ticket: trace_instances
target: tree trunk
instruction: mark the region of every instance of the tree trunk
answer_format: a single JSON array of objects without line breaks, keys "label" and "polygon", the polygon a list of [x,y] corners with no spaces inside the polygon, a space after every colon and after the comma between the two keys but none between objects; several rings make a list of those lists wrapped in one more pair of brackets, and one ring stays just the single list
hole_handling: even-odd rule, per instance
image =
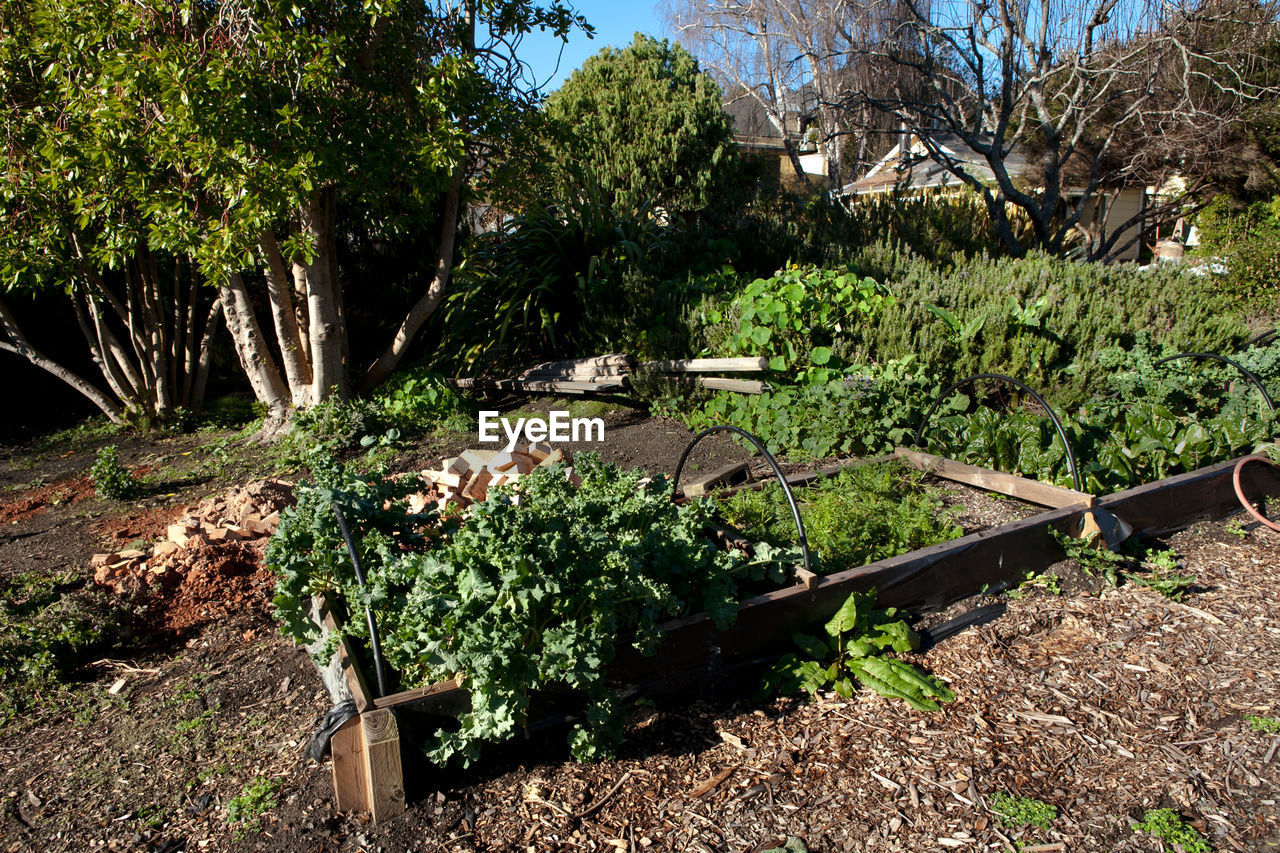
[{"label": "tree trunk", "polygon": [[200,345],[198,361],[195,368],[192,392],[188,401],[194,411],[200,411],[203,407],[211,361],[212,347],[212,342],[217,330],[219,317],[223,314],[223,304],[221,296],[214,300],[206,320],[203,337]]},{"label": "tree trunk", "polygon": [[231,335],[240,361],[257,399],[268,408],[268,420],[285,419],[289,404],[288,391],[270,354],[253,311],[243,280],[239,274],[231,274],[220,288],[222,305],[227,327]]},{"label": "tree trunk", "polygon": [[318,403],[335,393],[342,400],[348,396],[348,388],[341,358],[341,325],[329,260],[330,244],[327,234],[332,225],[327,216],[328,206],[322,193],[314,193],[311,199],[303,225],[314,243],[315,254],[306,271],[310,325],[310,343],[312,351],[312,403]]},{"label": "tree trunk", "polygon": [[361,383],[361,391],[368,391],[380,384],[399,364],[417,332],[442,300],[451,274],[457,230],[461,191],[464,175],[464,164],[459,163],[455,168],[445,202],[442,230],[434,276],[426,292],[410,310],[395,335],[390,345],[366,372]]},{"label": "tree trunk", "polygon": [[276,336],[293,405],[298,408],[310,405],[312,372],[302,349],[290,284],[275,237],[270,229],[265,229],[259,244],[268,261],[268,267],[265,271],[268,294]]},{"label": "tree trunk", "polygon": [[77,375],[58,364],[31,347],[4,301],[0,298],[0,327],[10,338],[12,344],[0,341],[0,350],[8,351],[26,358],[29,362],[63,381],[94,403],[112,422],[118,424],[123,423],[123,414],[120,408],[98,389]]},{"label": "tree trunk", "polygon": [[119,372],[101,340],[90,327],[85,310],[80,301],[80,296],[74,289],[68,294],[79,326],[90,351],[91,358],[98,367],[109,387],[117,399],[129,406],[133,396],[126,390],[126,380]]}]

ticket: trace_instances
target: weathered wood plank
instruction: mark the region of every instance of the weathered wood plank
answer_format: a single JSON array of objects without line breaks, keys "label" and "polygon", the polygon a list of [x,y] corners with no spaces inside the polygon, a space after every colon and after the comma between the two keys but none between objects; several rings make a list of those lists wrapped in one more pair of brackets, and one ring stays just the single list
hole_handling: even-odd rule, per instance
[{"label": "weathered wood plank", "polygon": [[[363,712],[373,707],[373,696],[348,638],[344,636],[340,639],[335,656],[340,666],[344,682],[358,711]],[[315,596],[314,600],[315,610],[320,616],[320,626],[325,637],[340,633],[338,625],[328,601],[322,596]],[[335,702],[341,700],[340,696],[332,696]]]},{"label": "weathered wood plank", "polygon": [[963,463],[935,455],[899,447],[894,450],[894,456],[902,459],[921,470],[942,478],[1017,498],[1037,505],[1055,508],[1082,504],[1090,506],[1097,500],[1094,495],[1002,472]]},{"label": "weathered wood plank", "polygon": [[331,764],[337,810],[343,812],[369,811],[364,739],[360,718],[358,715],[346,721],[330,738]]},{"label": "weathered wood plank", "polygon": [[718,469],[698,479],[688,482],[681,490],[685,496],[690,497],[702,496],[719,486],[731,486],[749,479],[750,475],[748,462],[738,462]]},{"label": "weathered wood plank", "polygon": [[768,389],[763,381],[689,375],[672,374],[669,378],[678,381],[688,383],[711,390],[724,390],[738,393],[753,394],[763,394]]},{"label": "weathered wood plank", "polygon": [[463,378],[454,379],[455,386],[462,389],[538,392],[551,392],[567,394],[608,393],[619,393],[626,390],[626,385],[613,380],[596,382],[564,380],[494,380]]},{"label": "weathered wood plank", "polygon": [[762,372],[768,368],[768,358],[735,357],[733,358],[707,358],[682,360],[650,361],[641,363],[640,367],[651,372],[672,373],[709,373],[732,372]]}]

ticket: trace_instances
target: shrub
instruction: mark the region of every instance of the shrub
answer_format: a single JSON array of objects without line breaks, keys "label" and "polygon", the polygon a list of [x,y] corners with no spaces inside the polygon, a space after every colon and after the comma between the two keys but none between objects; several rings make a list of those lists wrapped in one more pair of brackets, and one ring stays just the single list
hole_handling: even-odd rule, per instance
[{"label": "shrub", "polygon": [[1196,218],[1201,234],[1201,247],[1194,253],[1197,257],[1217,259],[1226,267],[1226,273],[1213,276],[1217,283],[1237,297],[1264,299],[1272,304],[1280,295],[1280,196],[1236,208],[1225,194],[1219,196]]},{"label": "shrub", "polygon": [[116,446],[112,445],[101,448],[98,452],[95,461],[89,472],[89,477],[98,495],[111,500],[124,500],[135,496],[139,490],[139,484],[130,472],[120,463]]}]

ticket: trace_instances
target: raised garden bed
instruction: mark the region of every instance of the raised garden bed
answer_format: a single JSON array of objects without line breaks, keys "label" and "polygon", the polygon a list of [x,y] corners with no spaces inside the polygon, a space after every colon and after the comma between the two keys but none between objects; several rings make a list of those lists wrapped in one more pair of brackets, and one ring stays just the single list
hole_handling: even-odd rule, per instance
[{"label": "raised garden bed", "polygon": [[[798,576],[792,585],[741,601],[735,623],[722,631],[702,612],[662,624],[662,653],[649,658],[622,648],[611,672],[629,695],[657,696],[687,689],[716,670],[740,664],[785,645],[794,632],[830,617],[850,593],[878,589],[880,604],[921,612],[943,607],[982,589],[1043,569],[1063,557],[1051,530],[1077,532],[1090,522],[1111,529],[1119,518],[1136,535],[1154,535],[1182,527],[1201,517],[1219,515],[1239,505],[1231,483],[1235,460],[1099,498],[1090,495],[901,449],[894,455],[943,479],[975,486],[1049,507],[1046,511],[932,546],[826,576]],[[376,821],[390,818],[404,809],[404,798],[395,721],[389,709],[411,706],[425,713],[451,715],[466,707],[468,694],[453,681],[379,697],[370,692],[352,649],[342,647],[330,668],[341,676],[328,682],[335,700],[352,698],[360,715],[347,721],[333,738],[334,780],[340,809],[371,810]],[[1246,493],[1273,494],[1280,489],[1280,476],[1271,467],[1251,466],[1242,476]],[[838,472],[840,465],[815,473],[788,476],[791,485],[801,486]]]}]

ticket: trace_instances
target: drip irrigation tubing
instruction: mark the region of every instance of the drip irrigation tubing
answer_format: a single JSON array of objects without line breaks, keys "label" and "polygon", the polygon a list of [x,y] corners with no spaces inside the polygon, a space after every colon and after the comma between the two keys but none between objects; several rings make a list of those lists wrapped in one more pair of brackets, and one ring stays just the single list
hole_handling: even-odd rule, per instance
[{"label": "drip irrigation tubing", "polygon": [[691,451],[701,439],[711,434],[721,432],[731,432],[739,435],[751,442],[766,460],[774,472],[784,492],[796,526],[805,570],[812,573],[809,547],[802,519],[793,492],[784,475],[778,462],[757,437],[739,427],[728,425],[717,425],[705,429],[698,433],[683,452],[676,468],[673,484],[673,500],[679,489],[680,479],[683,468]]},{"label": "drip irrigation tubing", "polygon": [[1257,454],[1241,458],[1235,466],[1233,472],[1233,484],[1236,495],[1245,510],[1255,519],[1270,529],[1280,532],[1280,525],[1263,516],[1244,495],[1241,483],[1241,472],[1245,465],[1251,462],[1262,462],[1274,467],[1280,467],[1267,456]]},{"label": "drip irrigation tubing", "polygon": [[1237,362],[1227,357],[1212,353],[1190,352],[1165,357],[1152,362],[1152,366],[1158,366],[1178,359],[1197,359],[1212,360],[1227,364],[1233,367],[1243,375],[1245,379],[1255,386],[1261,394],[1263,401],[1271,412],[1276,412],[1276,406],[1258,376],[1248,370]]},{"label": "drip irrigation tubing", "polygon": [[[364,609],[370,634],[370,642],[374,663],[378,688],[378,697],[385,696],[387,691],[380,640],[375,617],[370,607],[366,605]],[[351,560],[358,584],[362,590],[366,588],[366,579],[345,517],[337,503],[333,503],[332,507]]]},{"label": "drip irrigation tubing", "polygon": [[914,446],[922,447],[921,441],[930,419],[939,406],[956,390],[964,385],[984,379],[994,379],[1012,384],[1035,399],[1047,413],[1064,447],[1068,469],[1072,478],[1074,491],[1083,492],[1081,477],[1078,471],[1074,452],[1061,421],[1047,401],[1033,389],[1018,380],[1002,374],[990,373],[983,373],[967,377],[951,385],[941,393],[927,411],[914,437]]}]

